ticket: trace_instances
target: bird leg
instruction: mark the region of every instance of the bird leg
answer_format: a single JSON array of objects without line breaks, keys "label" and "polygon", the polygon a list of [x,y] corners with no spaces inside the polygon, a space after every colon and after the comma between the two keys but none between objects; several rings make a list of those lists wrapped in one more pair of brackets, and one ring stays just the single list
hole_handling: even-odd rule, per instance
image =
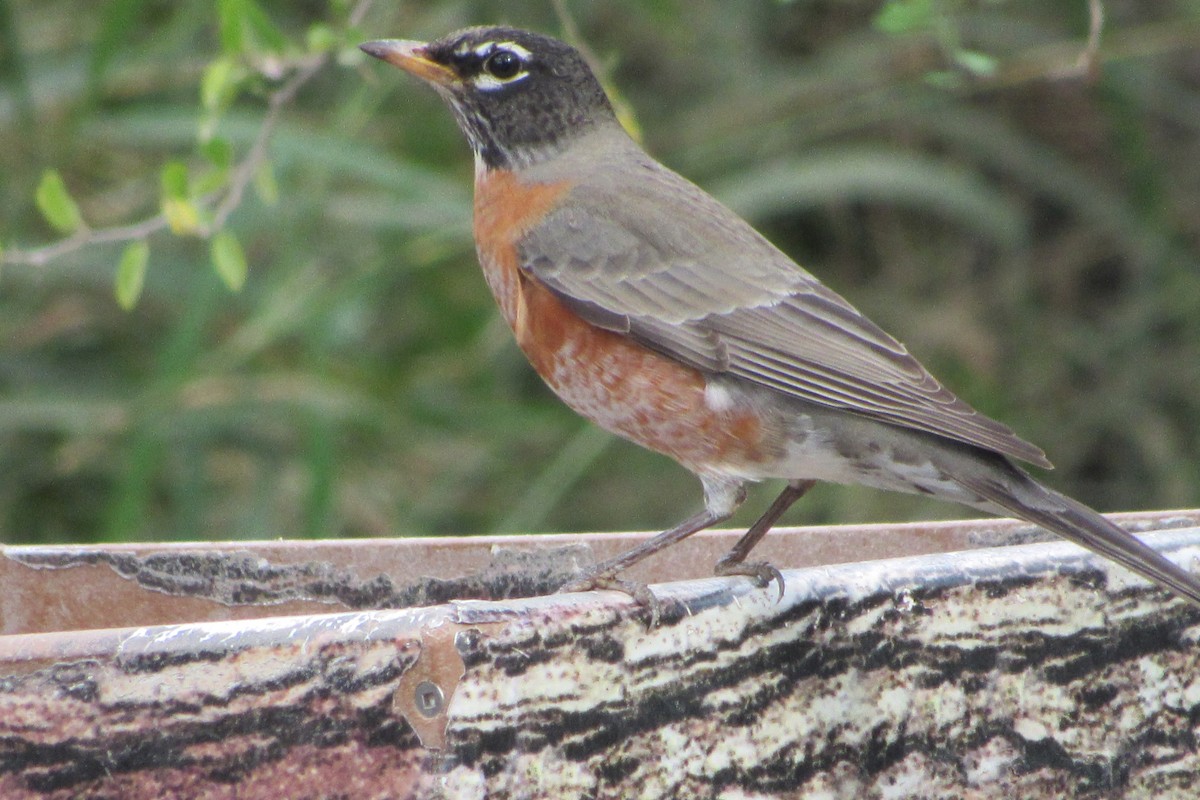
[{"label": "bird leg", "polygon": [[778,569],[766,562],[743,563],[749,553],[768,532],[781,516],[815,484],[816,480],[790,481],[770,506],[715,566],[714,573],[719,576],[744,575],[754,579],[763,587],[768,586],[773,579],[778,582],[780,599],[784,591],[784,578]]},{"label": "bird leg", "polygon": [[561,587],[558,592],[572,592],[605,589],[623,592],[631,596],[637,603],[651,611],[650,627],[657,625],[661,610],[659,601],[650,591],[646,583],[616,578],[617,574],[646,558],[686,538],[692,534],[728,519],[732,512],[721,514],[707,509],[689,518],[678,525],[606,561],[599,562],[583,572],[581,576]]},{"label": "bird leg", "polygon": [[725,478],[701,476],[705,491],[705,509],[664,532],[610,559],[598,563],[583,572],[582,576],[560,587],[559,592],[589,591],[595,589],[611,589],[629,594],[642,605],[650,608],[653,620],[658,621],[659,603],[644,583],[615,578],[620,572],[700,531],[729,519],[746,497],[743,482]]}]

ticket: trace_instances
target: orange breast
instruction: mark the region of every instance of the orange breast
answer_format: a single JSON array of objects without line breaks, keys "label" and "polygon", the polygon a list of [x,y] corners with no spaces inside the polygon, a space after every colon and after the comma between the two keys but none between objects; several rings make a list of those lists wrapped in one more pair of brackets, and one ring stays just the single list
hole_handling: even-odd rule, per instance
[{"label": "orange breast", "polygon": [[519,345],[539,375],[576,412],[604,428],[648,448],[671,456],[693,470],[761,462],[764,433],[761,420],[750,408],[713,409],[705,401],[705,377],[701,372],[649,349],[624,336],[591,325],[570,310],[542,284],[519,269],[517,244],[523,235],[555,206],[570,188],[569,184],[525,184],[510,173],[495,171],[476,180],[474,232],[480,260],[486,278]]}]

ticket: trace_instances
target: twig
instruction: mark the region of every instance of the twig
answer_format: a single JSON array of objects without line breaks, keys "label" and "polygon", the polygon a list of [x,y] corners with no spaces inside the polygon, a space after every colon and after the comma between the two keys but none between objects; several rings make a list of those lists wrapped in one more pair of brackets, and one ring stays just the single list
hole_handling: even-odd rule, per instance
[{"label": "twig", "polygon": [[233,171],[228,188],[214,209],[212,221],[200,229],[200,235],[205,238],[220,230],[234,210],[240,205],[246,189],[267,157],[268,145],[285,106],[290,103],[301,87],[314,77],[329,60],[329,54],[322,54],[311,59],[283,85],[269,95],[267,102],[268,109],[257,134],[246,156]]},{"label": "twig", "polygon": [[1087,42],[1076,63],[1076,69],[1083,74],[1094,74],[1098,69],[1098,57],[1105,20],[1103,0],[1089,0],[1089,33]]},{"label": "twig", "polygon": [[[1038,80],[1073,78],[1087,73],[1078,66],[1082,60],[1094,70],[1105,64],[1194,49],[1200,36],[1200,25],[1172,20],[1147,24],[1135,29],[1114,32],[1102,46],[1091,52],[1091,37],[1081,55],[1077,44],[1059,44],[1033,49],[1008,61],[997,77],[988,82],[988,88],[1017,85]],[[1092,17],[1093,31],[1097,23],[1097,19]]]},{"label": "twig", "polygon": [[0,255],[0,263],[42,266],[64,255],[94,244],[134,241],[145,238],[169,226],[162,213],[144,220],[127,225],[96,229],[84,227],[67,237],[51,244],[39,248],[23,250],[7,249]]},{"label": "twig", "polygon": [[[201,237],[206,239],[222,228],[243,199],[246,189],[266,159],[270,140],[286,106],[293,100],[301,88],[313,78],[331,59],[331,53],[323,53],[301,62],[299,70],[267,97],[267,112],[246,156],[233,170],[228,186],[223,190],[198,199],[200,207],[213,207],[212,221],[196,232]],[[168,227],[168,220],[162,212],[141,221],[125,225],[96,229],[84,227],[67,237],[43,247],[22,250],[8,249],[0,253],[0,263],[37,266],[42,266],[57,258],[95,244],[127,242],[143,239]],[[359,0],[346,19],[350,26],[357,25],[365,16],[373,0]]]}]

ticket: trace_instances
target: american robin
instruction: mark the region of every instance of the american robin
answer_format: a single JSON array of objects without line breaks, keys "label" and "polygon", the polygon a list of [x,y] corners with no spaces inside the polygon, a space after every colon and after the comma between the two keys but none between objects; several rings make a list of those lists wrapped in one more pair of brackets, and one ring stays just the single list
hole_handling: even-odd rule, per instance
[{"label": "american robin", "polygon": [[505,26],[463,29],[431,43],[385,39],[364,44],[361,49],[426,81],[445,99],[475,152],[474,237],[486,279],[524,354],[547,384],[576,412],[615,434],[671,457],[698,476],[704,489],[705,509],[638,547],[592,567],[571,589],[618,585],[645,599],[647,592],[616,579],[620,571],[677,541],[729,518],[744,499],[746,483],[771,478],[787,479],[787,487],[716,567],[717,574],[747,574],[765,584],[782,578],[774,567],[744,560],[781,514],[819,479],[929,495],[997,514],[1013,514],[1085,546],[1200,605],[1200,580],[1087,507],[1039,484],[1015,462],[1050,467],[1043,451],[969,406],[941,385],[905,348],[707,193],[650,157],[623,130],[601,85],[577,50],[553,38]]}]

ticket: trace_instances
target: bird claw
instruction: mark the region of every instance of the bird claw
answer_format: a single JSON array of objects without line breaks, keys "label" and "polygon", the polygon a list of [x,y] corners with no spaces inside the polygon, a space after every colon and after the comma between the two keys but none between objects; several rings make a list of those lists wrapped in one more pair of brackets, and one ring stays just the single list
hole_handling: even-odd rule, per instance
[{"label": "bird claw", "polygon": [[584,592],[598,590],[609,590],[623,593],[631,597],[640,607],[650,612],[650,620],[648,627],[652,628],[657,626],[661,617],[662,603],[650,590],[647,584],[616,578],[615,576],[602,574],[591,576],[585,574],[585,576],[567,583],[558,589],[556,593]]},{"label": "bird claw", "polygon": [[784,578],[780,570],[766,562],[731,562],[722,560],[714,567],[714,574],[722,577],[733,576],[741,576],[748,577],[755,581],[760,588],[765,588],[775,581],[778,585],[778,601],[783,599],[785,587]]}]

